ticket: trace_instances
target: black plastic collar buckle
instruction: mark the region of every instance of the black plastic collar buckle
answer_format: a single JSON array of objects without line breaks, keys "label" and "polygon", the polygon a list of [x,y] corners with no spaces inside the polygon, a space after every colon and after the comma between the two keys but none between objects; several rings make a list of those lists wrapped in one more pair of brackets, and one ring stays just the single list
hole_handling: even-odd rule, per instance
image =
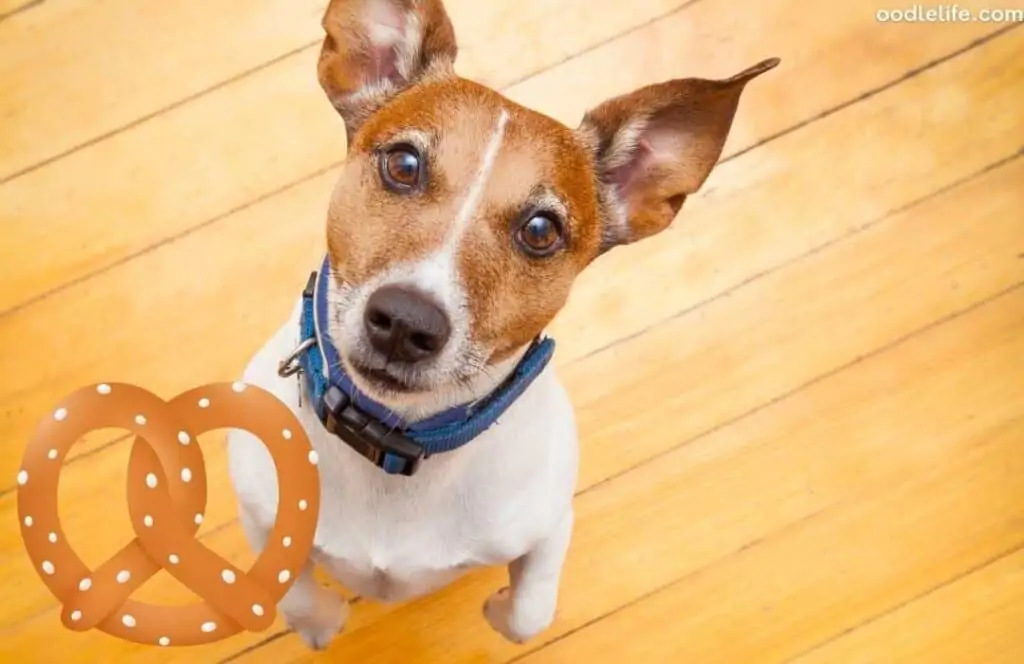
[{"label": "black plastic collar buckle", "polygon": [[313,271],[308,279],[305,287],[302,292],[302,297],[306,299],[310,299],[314,297],[318,275],[318,271]]},{"label": "black plastic collar buckle", "polygon": [[424,456],[422,447],[398,431],[392,431],[354,406],[348,396],[336,386],[330,386],[323,395],[324,427],[377,466],[389,474],[412,476],[417,471]]}]

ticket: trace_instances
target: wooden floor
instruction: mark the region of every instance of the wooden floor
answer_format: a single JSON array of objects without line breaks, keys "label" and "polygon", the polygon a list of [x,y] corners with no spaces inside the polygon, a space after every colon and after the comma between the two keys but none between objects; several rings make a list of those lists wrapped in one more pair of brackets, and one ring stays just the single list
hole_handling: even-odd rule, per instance
[{"label": "wooden floor", "polygon": [[[168,397],[201,383],[232,379],[284,318],[321,250],[327,197],[344,151],[343,127],[315,83],[322,0],[0,0],[0,598],[0,662],[117,662],[590,662],[862,664],[1020,664],[1024,657],[1024,30],[1009,22],[878,23],[878,0],[820,3],[809,0],[519,0],[513,3],[448,0],[461,44],[460,71],[574,126],[585,108],[611,96],[669,77],[729,75],[765,57],[781,56],[782,65],[747,88],[721,165],[668,234],[603,257],[586,275],[552,331],[560,342],[556,361],[578,410],[583,448],[576,528],[555,625],[526,647],[511,646],[490,630],[479,613],[482,600],[505,580],[501,569],[476,574],[432,597],[392,608],[359,601],[347,631],[324,653],[312,655],[282,626],[192,650],[134,646],[97,632],[71,633],[22,549],[16,525],[15,476],[31,429],[67,391],[98,381],[132,381]],[[131,539],[125,502],[127,443],[122,431],[102,431],[78,444],[61,480],[61,511],[72,545],[93,566]],[[213,492],[201,536],[208,546],[236,562],[251,561],[236,521],[219,432],[204,439]],[[146,584],[141,599],[184,604],[193,597],[164,575]]]}]

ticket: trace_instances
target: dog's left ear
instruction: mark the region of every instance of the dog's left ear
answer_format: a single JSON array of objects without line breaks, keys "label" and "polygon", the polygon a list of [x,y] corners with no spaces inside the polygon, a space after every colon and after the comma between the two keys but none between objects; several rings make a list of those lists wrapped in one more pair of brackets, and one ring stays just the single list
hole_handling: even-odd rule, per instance
[{"label": "dog's left ear", "polygon": [[780,60],[772,57],[725,80],[681,79],[650,86],[610,100],[587,112],[577,132],[593,153],[598,175],[605,227],[603,231],[603,250],[649,237],[667,228],[678,213],[686,197],[699,189],[717,162],[726,141],[743,89],[748,82],[778,65]]},{"label": "dog's left ear", "polygon": [[396,94],[431,74],[452,73],[457,50],[453,27],[441,0],[330,0],[322,21],[325,34],[317,69],[319,82],[332,104],[345,121],[349,142],[365,120]]}]

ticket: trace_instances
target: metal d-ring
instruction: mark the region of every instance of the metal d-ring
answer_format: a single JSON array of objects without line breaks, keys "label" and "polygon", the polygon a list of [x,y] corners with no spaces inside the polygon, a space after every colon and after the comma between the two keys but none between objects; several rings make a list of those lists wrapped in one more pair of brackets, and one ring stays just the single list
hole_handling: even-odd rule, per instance
[{"label": "metal d-ring", "polygon": [[277,372],[279,376],[284,377],[292,376],[301,370],[301,364],[299,359],[303,353],[316,345],[316,341],[315,337],[310,337],[301,343],[283,360],[279,362]]}]

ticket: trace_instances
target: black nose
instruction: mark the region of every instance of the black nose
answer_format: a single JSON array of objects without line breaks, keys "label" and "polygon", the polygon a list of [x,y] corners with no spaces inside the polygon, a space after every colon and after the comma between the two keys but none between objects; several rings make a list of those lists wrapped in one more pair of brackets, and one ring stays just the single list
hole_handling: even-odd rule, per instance
[{"label": "black nose", "polygon": [[435,302],[422,292],[408,287],[396,286],[384,286],[373,293],[368,301],[364,316],[364,325],[372,346],[393,361],[418,362],[437,355],[444,346],[450,336],[450,325],[447,315]]}]

